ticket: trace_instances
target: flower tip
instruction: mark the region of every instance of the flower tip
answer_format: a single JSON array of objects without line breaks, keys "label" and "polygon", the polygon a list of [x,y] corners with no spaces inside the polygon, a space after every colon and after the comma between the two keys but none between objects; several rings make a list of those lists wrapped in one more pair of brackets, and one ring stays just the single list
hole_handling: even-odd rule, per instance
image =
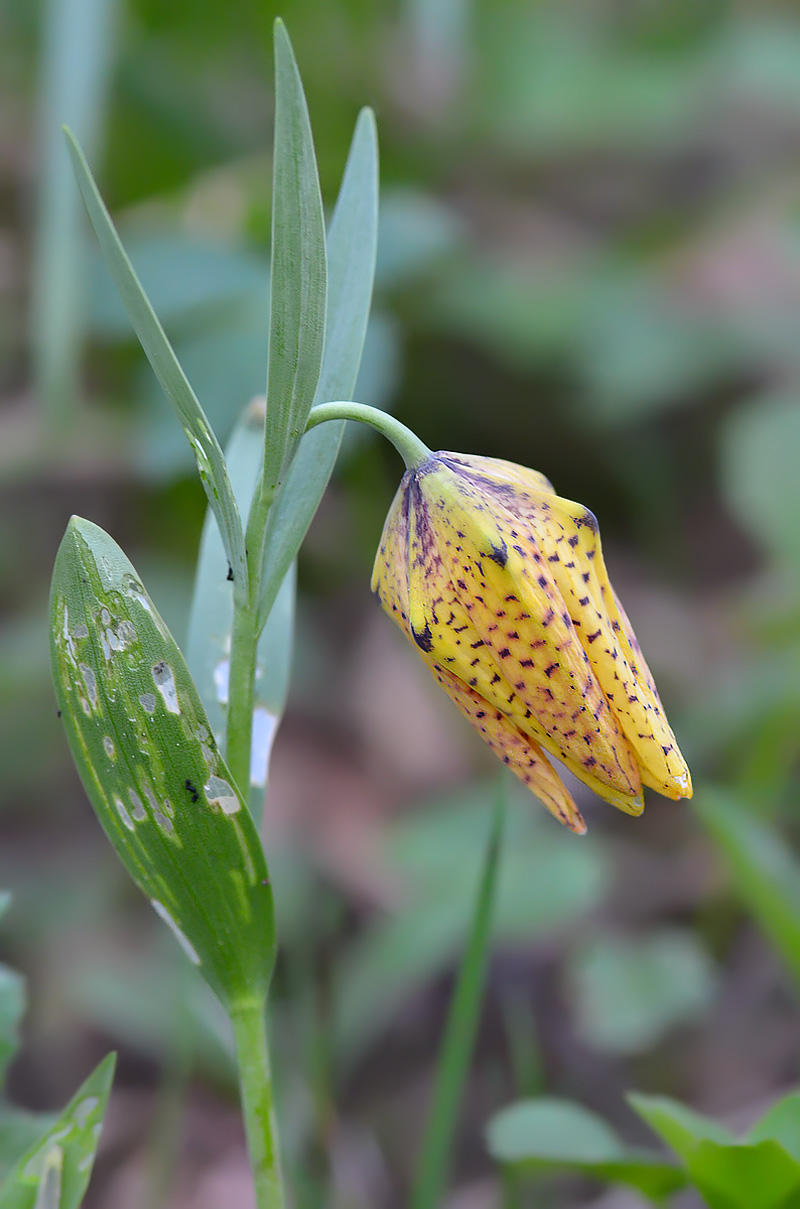
[{"label": "flower tip", "polygon": [[625,813],[635,817],[640,816],[644,810],[644,804],[643,793],[641,790],[634,796],[625,795],[617,793],[612,796],[608,796],[607,800],[618,809]]},{"label": "flower tip", "polygon": [[693,788],[690,774],[687,768],[686,771],[674,777],[676,789],[675,796],[676,800],[687,799],[691,799],[693,795]]}]

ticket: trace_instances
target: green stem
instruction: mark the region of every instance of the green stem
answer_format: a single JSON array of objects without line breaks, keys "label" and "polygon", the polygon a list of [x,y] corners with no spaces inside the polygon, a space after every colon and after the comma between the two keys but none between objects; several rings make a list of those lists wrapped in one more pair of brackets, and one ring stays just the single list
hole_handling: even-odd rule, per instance
[{"label": "green stem", "polygon": [[249,1153],[253,1172],[257,1209],[284,1209],[284,1195],[279,1156],[277,1126],[273,1103],[271,1074],[266,1032],[265,1007],[264,1002],[248,1000],[233,1006],[231,1013],[239,1072],[243,1112]]},{"label": "green stem", "polygon": [[235,605],[231,638],[228,690],[226,761],[245,801],[249,801],[252,728],[256,662],[257,635],[255,611],[248,600],[240,607]]},{"label": "green stem", "polygon": [[226,748],[226,760],[245,801],[249,802],[253,712],[258,640],[262,626],[258,624],[258,599],[262,581],[268,518],[274,495],[260,484],[249,512],[245,539],[248,567],[248,593],[244,600],[234,599],[234,612],[232,628],[229,673]]},{"label": "green stem", "polygon": [[331,402],[316,406],[311,410],[306,427],[307,431],[318,424],[331,420],[353,420],[370,425],[392,442],[404,460],[408,468],[419,466],[431,456],[431,451],[411,430],[390,415],[376,408],[353,402]]}]

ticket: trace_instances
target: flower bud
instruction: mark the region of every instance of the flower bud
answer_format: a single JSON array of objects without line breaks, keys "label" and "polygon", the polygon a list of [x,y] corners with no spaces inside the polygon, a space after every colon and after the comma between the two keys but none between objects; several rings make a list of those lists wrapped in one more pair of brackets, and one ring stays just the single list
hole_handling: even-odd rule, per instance
[{"label": "flower bud", "polygon": [[386,521],[371,581],[382,605],[416,646],[433,674],[492,749],[565,825],[583,833],[585,822],[545,753],[556,757],[599,796],[635,816],[643,810],[642,784],[674,799],[692,796],[690,775],[665,716],[654,683],[627,618],[607,578],[595,516],[582,506],[558,497],[543,474],[500,460],[438,451],[405,474]]}]

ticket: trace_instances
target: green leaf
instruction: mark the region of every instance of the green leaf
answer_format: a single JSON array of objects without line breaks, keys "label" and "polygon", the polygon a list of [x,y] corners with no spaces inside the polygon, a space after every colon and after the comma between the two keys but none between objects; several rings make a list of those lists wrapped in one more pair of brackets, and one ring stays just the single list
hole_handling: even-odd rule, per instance
[{"label": "green leaf", "polygon": [[[373,111],[364,109],[358,118],[337,202],[327,235],[328,281],[325,349],[315,403],[351,398],[356,384],[370,312],[376,260],[378,212],[378,144]],[[270,518],[259,618],[263,621],[312,520],[331,475],[341,443],[345,421],[322,424],[303,436],[281,493]]]},{"label": "green leaf", "polygon": [[[233,610],[233,587],[227,575],[228,566],[215,520],[209,509],[204,523],[189,627],[188,662],[219,747],[224,748]],[[294,621],[295,569],[291,564],[258,642],[250,777],[255,817],[260,815],[260,801],[263,797],[270,750],[288,695]],[[263,450],[264,402],[256,400],[244,413],[233,434],[226,455],[232,485],[243,514],[249,508],[260,471]]]},{"label": "green leaf", "polygon": [[704,786],[696,795],[693,805],[700,819],[721,851],[731,873],[735,889],[777,950],[796,982],[800,984],[800,865],[777,830],[756,818],[730,793]]},{"label": "green leaf", "polygon": [[[269,297],[269,275],[266,260],[250,251],[225,242],[199,238],[165,230],[141,235],[132,234],[126,242],[126,251],[140,282],[165,329],[180,328],[182,333],[200,328],[206,336],[215,334],[221,326],[237,321],[257,310],[262,329]],[[102,339],[112,342],[128,342],[131,338],[131,324],[120,296],[103,265],[102,257],[97,253],[88,266],[90,311],[89,317],[93,332]],[[257,389],[263,390],[263,373]]]},{"label": "green leaf", "polygon": [[[796,1209],[800,1201],[800,1162],[782,1143],[783,1137],[790,1136],[797,1124],[797,1107],[790,1098],[775,1107],[752,1132],[748,1140],[738,1140],[717,1123],[665,1097],[633,1095],[628,1098],[633,1107],[681,1158],[692,1180],[712,1209],[790,1209]],[[795,1151],[797,1147],[796,1132],[793,1139]]]},{"label": "green leaf", "polygon": [[237,589],[246,595],[248,574],[242,525],[219,444],[126,254],[82,152],[73,135],[66,129],[67,144],[76,177],[108,268],[116,284],[134,329],[157,377],[180,421],[193,450],[203,486],[220,528],[228,559],[237,577]]},{"label": "green leaf", "polygon": [[263,477],[265,491],[269,500],[282,480],[302,436],[317,387],[324,349],[327,276],[324,218],[310,122],[304,92],[292,47],[283,22],[277,19],[274,30],[275,84],[275,134],[273,156],[272,232],[269,351],[267,374],[267,412]]},{"label": "green leaf", "polygon": [[262,846],[253,822],[220,755],[207,718],[183,658],[127,558],[113,540],[94,524],[73,516],[58,551],[51,594],[51,657],[56,691],[70,747],[88,795],[109,838],[129,872],[226,1006],[243,999],[265,996],[274,959],[275,945],[272,898]]},{"label": "green leaf", "polygon": [[757,399],[749,406],[731,414],[723,430],[721,448],[722,485],[729,504],[745,529],[755,537],[765,549],[796,564],[800,562],[800,529],[796,523],[797,501],[797,466],[796,451],[800,443],[800,402],[795,391]]},{"label": "green leaf", "polygon": [[689,1160],[700,1141],[707,1140],[723,1145],[735,1144],[734,1136],[716,1122],[667,1097],[630,1094],[627,1098],[634,1109],[666,1143],[685,1161]]},{"label": "green leaf", "polygon": [[0,1102],[0,1189],[9,1172],[17,1165],[21,1155],[29,1151],[40,1139],[45,1131],[51,1128],[56,1118],[53,1114],[31,1113]]},{"label": "green leaf", "polygon": [[688,1166],[689,1173],[711,1209],[767,1209],[796,1209],[800,1203],[800,1166],[775,1141],[764,1141],[755,1145],[740,1144],[723,1146],[707,1139],[700,1142]]},{"label": "green leaf", "polygon": [[116,1055],[112,1054],[105,1058],[84,1083],[61,1114],[39,1139],[22,1157],[0,1187],[0,1209],[78,1209],[89,1181],[115,1067]]},{"label": "green leaf", "polygon": [[697,1019],[709,1006],[714,990],[714,974],[709,958],[691,933],[664,929],[638,940],[600,936],[581,945],[570,960],[569,975],[573,988],[580,1032],[591,1046],[614,1053],[638,1053],[654,1045],[671,1028]]},{"label": "green leaf", "polygon": [[496,889],[504,820],[505,798],[501,781],[497,794],[480,879],[475,896],[472,921],[467,946],[463,957],[440,1048],[430,1112],[422,1143],[411,1200],[412,1209],[435,1209],[443,1197],[464,1088],[476,1039],[490,946],[491,921]]},{"label": "green leaf", "polygon": [[800,1091],[793,1091],[774,1104],[751,1130],[747,1139],[752,1143],[768,1140],[778,1141],[796,1161],[800,1162]]},{"label": "green leaf", "polygon": [[657,1155],[625,1146],[608,1124],[595,1114],[577,1104],[555,1098],[543,1097],[512,1104],[493,1117],[487,1128],[487,1142],[490,1153],[497,1161],[520,1172],[532,1175],[552,1169],[578,1169],[588,1176],[607,1182],[628,1184],[649,1196],[662,1197],[687,1183],[684,1173]]}]

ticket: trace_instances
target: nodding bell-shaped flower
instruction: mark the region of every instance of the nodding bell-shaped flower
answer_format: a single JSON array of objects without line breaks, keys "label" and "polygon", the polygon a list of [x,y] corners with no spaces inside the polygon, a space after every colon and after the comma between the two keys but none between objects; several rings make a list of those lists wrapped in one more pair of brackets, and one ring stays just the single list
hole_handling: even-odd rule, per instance
[{"label": "nodding bell-shaped flower", "polygon": [[546,754],[553,755],[602,798],[633,816],[642,812],[644,784],[673,799],[691,797],[691,776],[668,724],[651,675],[625,613],[608,581],[595,516],[582,506],[557,496],[550,482],[539,473],[502,460],[437,451],[406,472],[385,524],[371,583],[382,605],[418,648],[431,672],[488,744],[559,820],[576,832],[585,832],[585,822]]}]

